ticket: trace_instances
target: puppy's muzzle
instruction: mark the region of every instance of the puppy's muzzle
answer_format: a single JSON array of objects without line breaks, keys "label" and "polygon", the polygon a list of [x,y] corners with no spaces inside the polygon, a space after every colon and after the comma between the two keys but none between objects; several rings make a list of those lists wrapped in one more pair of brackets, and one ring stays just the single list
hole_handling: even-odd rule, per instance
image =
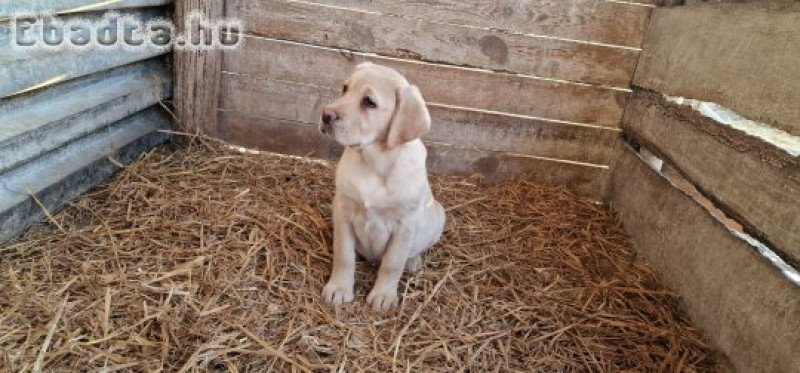
[{"label": "puppy's muzzle", "polygon": [[325,134],[333,132],[333,127],[335,123],[339,118],[338,114],[335,110],[328,108],[324,108],[322,116],[322,123],[320,126],[320,131]]}]

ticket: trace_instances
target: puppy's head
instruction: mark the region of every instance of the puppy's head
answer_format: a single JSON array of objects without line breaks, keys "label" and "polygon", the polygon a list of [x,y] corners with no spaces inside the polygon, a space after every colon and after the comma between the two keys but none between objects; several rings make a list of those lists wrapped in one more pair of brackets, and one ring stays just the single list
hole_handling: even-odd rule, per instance
[{"label": "puppy's head", "polygon": [[320,131],[331,136],[342,145],[350,147],[361,147],[372,144],[380,143],[390,148],[421,137],[430,130],[431,120],[423,99],[417,87],[409,84],[403,76],[393,69],[367,62],[357,66],[354,72],[344,83],[341,97],[324,108],[320,127]]}]

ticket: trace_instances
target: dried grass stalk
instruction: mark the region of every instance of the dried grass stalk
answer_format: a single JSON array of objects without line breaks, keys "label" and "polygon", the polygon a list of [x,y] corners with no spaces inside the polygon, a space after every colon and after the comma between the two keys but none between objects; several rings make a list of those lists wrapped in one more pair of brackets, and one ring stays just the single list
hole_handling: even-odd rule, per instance
[{"label": "dried grass stalk", "polygon": [[591,371],[722,371],[721,361],[679,310],[676,297],[659,285],[651,271],[636,259],[622,230],[607,209],[577,197],[566,190],[520,180],[485,187],[474,179],[434,177],[434,192],[450,210],[445,238],[426,258],[426,267],[418,274],[405,277],[401,285],[402,302],[398,310],[376,314],[363,303],[376,272],[367,263],[358,263],[356,303],[335,309],[324,303],[319,295],[330,267],[332,170],[328,165],[283,157],[239,153],[213,143],[197,140],[178,150],[159,149],[50,219],[64,230],[42,225],[0,252],[0,349],[6,370],[194,371],[199,370],[263,371]]}]

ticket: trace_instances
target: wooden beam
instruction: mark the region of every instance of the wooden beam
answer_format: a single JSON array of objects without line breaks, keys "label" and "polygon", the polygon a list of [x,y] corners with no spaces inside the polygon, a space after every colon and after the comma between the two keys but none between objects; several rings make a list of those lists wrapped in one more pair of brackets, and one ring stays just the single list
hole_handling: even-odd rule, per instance
[{"label": "wooden beam", "polygon": [[636,90],[623,121],[624,130],[646,145],[649,150],[667,160],[689,179],[709,198],[716,201],[725,211],[745,226],[747,230],[783,253],[795,262],[800,263],[800,168],[799,159],[766,142],[715,122],[691,108],[670,103],[657,93]]},{"label": "wooden beam", "polygon": [[694,322],[701,327],[712,343],[728,356],[737,370],[744,372],[800,372],[800,355],[797,351],[800,341],[800,287],[792,283],[775,267],[758,254],[755,248],[733,234],[720,222],[711,217],[707,210],[652,169],[628,145],[622,145],[620,156],[612,169],[610,202],[632,238],[632,242],[641,257],[652,265],[666,285],[679,294],[685,309]]},{"label": "wooden beam", "polygon": [[796,136],[800,134],[800,69],[798,65],[800,58],[800,5],[796,2],[752,2],[745,4],[708,4],[655,9],[653,13],[646,42],[634,80],[634,85],[667,94],[716,103],[730,109],[751,120],[770,124]]},{"label": "wooden beam", "polygon": [[[429,110],[433,119],[433,126],[426,139],[467,148],[507,152],[598,164],[607,164],[620,130],[537,119],[527,117],[431,104]],[[266,79],[244,75],[224,74],[222,79],[220,109],[252,116],[307,123],[311,125],[319,123],[322,107],[336,99],[341,94],[337,86],[322,87],[308,84]]]},{"label": "wooden beam", "polygon": [[[178,130],[193,133],[203,133],[213,136],[217,134],[217,115],[220,79],[222,68],[222,52],[218,50],[192,50],[177,48],[175,52],[174,71],[175,80],[174,85],[174,100],[176,112]],[[175,5],[175,13],[174,18],[178,32],[186,34],[192,32],[186,26],[186,20],[194,11],[209,19],[221,19],[224,15],[224,1],[214,0],[176,0]]]},{"label": "wooden beam", "polygon": [[[568,1],[534,0],[523,1],[513,0],[497,0],[493,1],[477,0],[428,0],[423,2],[416,0],[308,0],[303,2],[347,8],[365,12],[387,14],[413,20],[422,20],[444,24],[464,26],[476,29],[491,29],[518,34],[523,34],[632,47],[640,47],[651,8],[623,2],[615,2],[599,0],[572,0]],[[255,11],[273,2],[269,0],[237,0],[228,2],[230,7],[243,3],[242,9]]]},{"label": "wooden beam", "polygon": [[[248,32],[272,38],[378,54],[393,57],[418,59],[431,62],[473,67],[604,86],[627,88],[630,84],[639,54],[638,50],[543,36],[532,36],[442,22],[427,13],[436,13],[436,5],[424,4],[408,5],[409,18],[378,13],[361,11],[359,9],[385,8],[374,3],[361,2],[356,10],[323,4],[277,0],[265,1],[251,1],[248,7],[234,10],[236,16],[246,19]],[[578,18],[592,12],[587,3],[582,9],[576,4],[557,2],[560,12],[577,9],[572,16]],[[612,28],[629,26],[616,22],[606,25]],[[467,8],[466,3],[456,6]]]},{"label": "wooden beam", "polygon": [[225,53],[224,71],[269,79],[304,83],[317,86],[338,88],[359,62],[370,61],[395,68],[420,88],[428,102],[589,124],[612,128],[618,128],[629,92],[537,78],[409,60],[346,52],[335,49],[264,38],[247,37],[242,48]]}]

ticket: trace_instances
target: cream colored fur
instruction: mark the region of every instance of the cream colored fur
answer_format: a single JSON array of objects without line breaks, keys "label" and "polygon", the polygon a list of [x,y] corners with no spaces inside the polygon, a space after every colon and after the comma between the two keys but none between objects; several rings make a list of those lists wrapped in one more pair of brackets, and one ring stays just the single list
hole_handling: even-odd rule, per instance
[{"label": "cream colored fur", "polygon": [[354,276],[357,252],[371,262],[380,264],[376,281],[366,301],[376,310],[385,310],[398,304],[398,285],[404,271],[415,272],[423,267],[422,254],[439,240],[445,224],[445,212],[441,204],[434,199],[428,180],[426,165],[427,150],[420,139],[430,128],[431,120],[419,90],[393,69],[367,62],[358,66],[352,76],[345,81],[342,97],[326,107],[321,129],[346,147],[336,170],[336,191],[333,204],[334,238],[334,255],[331,275],[322,295],[329,303],[338,304],[352,301],[354,297]]}]

